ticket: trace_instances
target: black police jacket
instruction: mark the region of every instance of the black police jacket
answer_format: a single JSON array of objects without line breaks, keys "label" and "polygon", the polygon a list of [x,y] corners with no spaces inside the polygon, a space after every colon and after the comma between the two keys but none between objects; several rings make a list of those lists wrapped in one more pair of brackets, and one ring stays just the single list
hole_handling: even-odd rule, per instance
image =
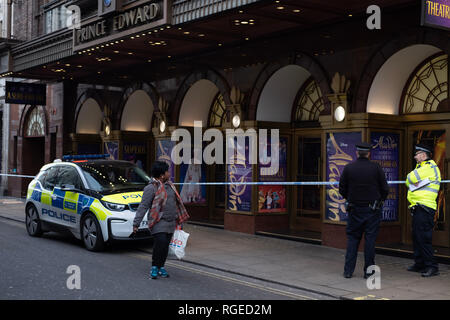
[{"label": "black police jacket", "polygon": [[360,206],[365,206],[370,204],[377,200],[384,200],[388,197],[389,190],[385,175],[381,167],[378,163],[373,162],[366,158],[360,157],[355,161],[345,166],[339,182],[339,192],[348,202]]}]

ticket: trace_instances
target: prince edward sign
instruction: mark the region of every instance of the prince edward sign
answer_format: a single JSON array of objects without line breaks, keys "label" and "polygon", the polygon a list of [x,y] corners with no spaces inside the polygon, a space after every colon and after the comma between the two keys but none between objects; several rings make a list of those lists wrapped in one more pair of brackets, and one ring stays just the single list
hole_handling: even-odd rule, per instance
[{"label": "prince edward sign", "polygon": [[170,20],[171,1],[167,0],[140,1],[130,5],[118,8],[119,2],[111,0],[99,0],[99,16],[94,19],[90,19],[79,28],[74,30],[74,51],[79,51],[123,38],[129,35],[147,31],[167,24]]}]

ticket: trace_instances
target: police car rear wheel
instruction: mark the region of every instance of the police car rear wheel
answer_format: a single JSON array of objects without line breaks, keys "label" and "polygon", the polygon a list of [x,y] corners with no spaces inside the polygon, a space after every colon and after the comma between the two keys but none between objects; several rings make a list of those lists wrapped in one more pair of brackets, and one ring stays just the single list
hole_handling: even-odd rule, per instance
[{"label": "police car rear wheel", "polygon": [[83,220],[82,225],[82,236],[84,244],[87,250],[92,251],[100,251],[104,249],[104,242],[101,230],[96,218],[92,214],[88,214]]},{"label": "police car rear wheel", "polygon": [[41,225],[41,221],[40,221],[38,213],[36,209],[33,205],[31,205],[27,207],[26,212],[26,228],[29,235],[34,237],[38,237],[42,235],[43,233]]}]

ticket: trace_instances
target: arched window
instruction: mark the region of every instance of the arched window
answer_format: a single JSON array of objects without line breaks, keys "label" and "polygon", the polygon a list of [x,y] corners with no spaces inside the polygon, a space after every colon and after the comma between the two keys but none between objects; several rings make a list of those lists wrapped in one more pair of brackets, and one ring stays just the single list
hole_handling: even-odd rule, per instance
[{"label": "arched window", "polygon": [[226,113],[226,107],[225,102],[223,96],[219,93],[214,100],[214,101],[210,109],[209,124],[208,122],[209,127],[221,127]]},{"label": "arched window", "polygon": [[41,107],[35,107],[29,114],[25,128],[25,132],[24,133],[25,137],[40,137],[45,136],[45,122],[44,113]]},{"label": "arched window", "polygon": [[444,106],[440,103],[448,99],[448,55],[442,54],[428,59],[418,67],[405,86],[406,90],[403,98],[402,113],[417,113],[443,111]]},{"label": "arched window", "polygon": [[322,94],[320,89],[318,85],[315,80],[311,76],[305,83],[300,90],[300,96],[297,101],[295,108],[294,121],[307,121],[318,120],[320,114],[324,109],[324,103]]}]

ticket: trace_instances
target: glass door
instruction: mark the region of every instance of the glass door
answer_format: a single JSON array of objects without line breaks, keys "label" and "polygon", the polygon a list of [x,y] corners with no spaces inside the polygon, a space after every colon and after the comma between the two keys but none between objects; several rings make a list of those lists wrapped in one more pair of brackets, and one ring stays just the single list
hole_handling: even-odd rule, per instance
[{"label": "glass door", "polygon": [[[295,206],[296,217],[295,221],[295,229],[317,232],[321,232],[321,195],[323,191],[323,187],[318,185],[300,185],[295,188],[296,201]],[[301,182],[318,182],[323,180],[321,167],[322,155],[322,144],[321,135],[315,136],[298,136],[296,141],[297,145],[297,162],[296,181]]]},{"label": "glass door", "polygon": [[[446,156],[446,148],[448,147],[446,141],[446,129],[447,125],[438,125],[421,129],[413,129],[410,135],[410,150],[414,150],[414,145],[418,143],[426,143],[434,148],[432,157],[440,169],[442,180],[447,180],[449,172],[449,160]],[[445,247],[450,247],[450,232],[448,200],[450,193],[448,184],[442,183],[439,194],[438,193],[437,204],[438,204],[435,216],[435,225],[433,233],[433,245]],[[416,163],[411,152],[410,169],[408,172],[414,169],[416,165]],[[411,216],[408,214],[408,234],[411,234]]]}]

